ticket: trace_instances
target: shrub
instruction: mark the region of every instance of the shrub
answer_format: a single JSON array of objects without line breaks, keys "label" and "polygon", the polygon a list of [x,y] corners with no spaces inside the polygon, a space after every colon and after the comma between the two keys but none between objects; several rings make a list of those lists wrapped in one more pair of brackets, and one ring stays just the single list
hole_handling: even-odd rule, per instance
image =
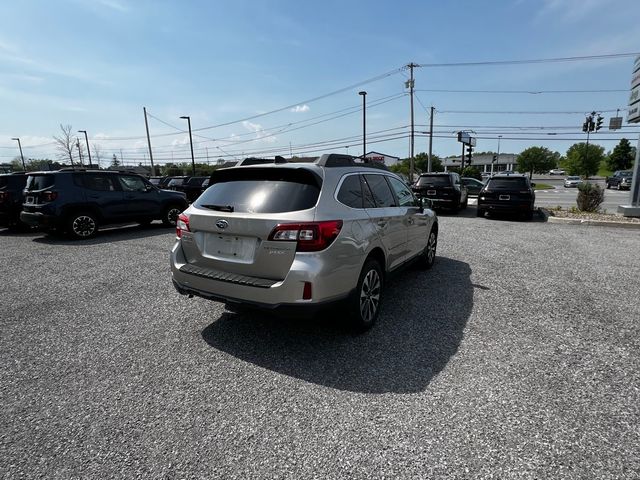
[{"label": "shrub", "polygon": [[589,212],[597,212],[604,199],[604,189],[597,185],[588,182],[578,185],[577,207],[580,211]]}]

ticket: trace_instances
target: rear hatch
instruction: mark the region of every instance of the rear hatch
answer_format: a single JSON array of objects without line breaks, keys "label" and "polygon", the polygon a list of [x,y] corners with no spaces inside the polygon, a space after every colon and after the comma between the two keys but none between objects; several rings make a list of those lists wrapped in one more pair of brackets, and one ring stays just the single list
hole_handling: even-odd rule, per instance
[{"label": "rear hatch", "polygon": [[486,200],[496,201],[496,203],[503,202],[513,203],[524,202],[530,202],[532,198],[532,193],[526,178],[522,177],[506,177],[502,178],[494,177],[489,180],[485,189],[481,192],[481,196]]},{"label": "rear hatch", "polygon": [[419,178],[414,190],[414,191],[422,196],[433,199],[451,199],[455,197],[456,190],[451,183],[450,175],[430,175],[424,176],[424,175]]},{"label": "rear hatch", "polygon": [[181,245],[188,263],[194,267],[202,267],[239,275],[277,280],[284,279],[289,270],[296,254],[297,242],[272,239],[279,224],[297,224],[301,233],[306,225],[312,225],[323,179],[318,174],[304,168],[241,167],[216,171],[212,174],[209,187],[185,213],[188,220],[188,231],[182,231]]},{"label": "rear hatch", "polygon": [[32,212],[36,210],[39,205],[48,203],[57,197],[58,193],[55,189],[55,175],[51,173],[37,173],[28,175],[24,192],[24,210],[28,212]]}]

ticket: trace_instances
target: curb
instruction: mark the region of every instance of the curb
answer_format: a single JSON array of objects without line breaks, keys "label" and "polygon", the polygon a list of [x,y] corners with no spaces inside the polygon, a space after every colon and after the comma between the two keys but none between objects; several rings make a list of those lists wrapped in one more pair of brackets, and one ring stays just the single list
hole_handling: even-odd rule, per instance
[{"label": "curb", "polygon": [[634,223],[610,221],[580,219],[556,217],[549,215],[549,213],[546,209],[540,208],[539,212],[545,221],[549,223],[564,224],[577,225],[594,226],[636,229],[640,230],[640,223]]}]

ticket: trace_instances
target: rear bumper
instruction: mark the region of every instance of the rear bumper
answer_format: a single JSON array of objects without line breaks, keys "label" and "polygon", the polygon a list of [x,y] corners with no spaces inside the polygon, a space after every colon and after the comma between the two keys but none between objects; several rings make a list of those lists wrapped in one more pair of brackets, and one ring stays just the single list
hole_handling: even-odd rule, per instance
[{"label": "rear bumper", "polygon": [[[170,262],[174,287],[180,294],[193,295],[217,301],[282,312],[311,312],[342,301],[348,297],[356,286],[359,271],[354,274],[349,268],[331,268],[313,256],[295,259],[285,279],[277,281],[229,274],[218,275],[212,270],[210,275],[206,270],[195,273],[186,260],[179,241],[171,249]],[[312,298],[308,300],[303,299],[304,282],[310,282],[312,286]],[[348,284],[348,288],[340,287]]]},{"label": "rear bumper", "polygon": [[20,220],[28,225],[46,227],[58,227],[60,222],[59,217],[51,215],[44,214],[39,212],[28,212],[22,211],[20,214]]},{"label": "rear bumper", "polygon": [[477,208],[487,211],[502,212],[509,213],[509,212],[513,213],[533,211],[535,206],[530,202],[524,203],[511,203],[507,204],[503,202],[496,202],[478,201]]}]

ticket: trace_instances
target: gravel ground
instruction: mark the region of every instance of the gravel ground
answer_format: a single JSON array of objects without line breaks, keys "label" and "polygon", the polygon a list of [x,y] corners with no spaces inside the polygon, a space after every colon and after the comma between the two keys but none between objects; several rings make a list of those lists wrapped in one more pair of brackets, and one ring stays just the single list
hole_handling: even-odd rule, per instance
[{"label": "gravel ground", "polygon": [[72,242],[39,234],[12,234],[0,230],[0,255],[2,259],[0,379],[0,478],[488,478],[585,478],[628,479],[640,477],[640,301],[640,234],[618,229],[442,216],[438,263],[428,272],[408,270],[388,284],[386,305],[376,329],[357,337],[343,327],[339,313],[312,321],[280,320],[257,314],[239,315],[226,312],[220,304],[178,296],[171,285],[167,257],[174,236],[163,228],[112,230],[89,242]]}]

